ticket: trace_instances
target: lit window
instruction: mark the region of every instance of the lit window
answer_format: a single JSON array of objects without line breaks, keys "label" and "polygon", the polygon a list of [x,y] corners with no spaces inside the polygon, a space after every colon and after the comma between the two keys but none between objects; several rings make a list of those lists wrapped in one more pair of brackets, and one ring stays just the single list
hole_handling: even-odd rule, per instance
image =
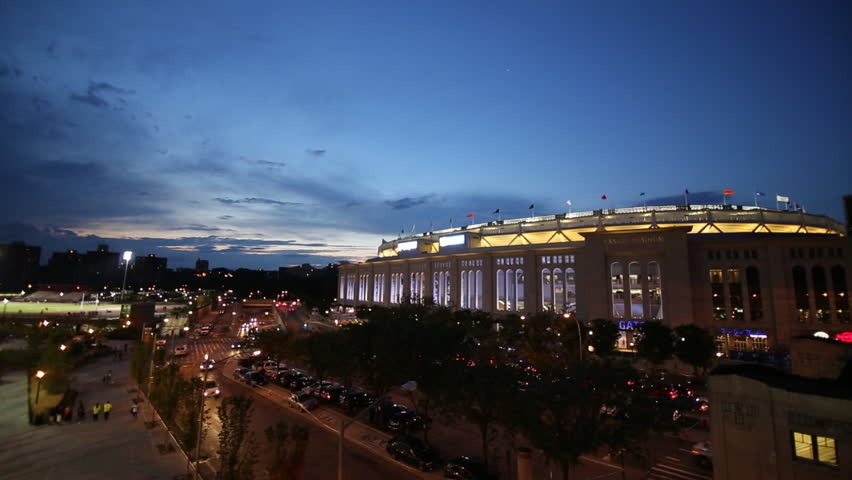
[{"label": "lit window", "polygon": [[837,466],[836,442],[834,438],[814,435],[797,432],[793,432],[793,445],[796,458],[807,460],[814,460],[820,463],[828,465]]}]

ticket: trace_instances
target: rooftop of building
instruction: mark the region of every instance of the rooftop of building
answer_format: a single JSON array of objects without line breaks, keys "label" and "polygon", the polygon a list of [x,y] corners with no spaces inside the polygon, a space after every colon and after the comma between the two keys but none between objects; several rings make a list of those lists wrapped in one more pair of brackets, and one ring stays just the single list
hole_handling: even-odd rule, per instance
[{"label": "rooftop of building", "polygon": [[825,379],[813,379],[789,374],[771,367],[752,364],[732,364],[718,366],[710,373],[711,377],[716,376],[735,375],[761,382],[771,387],[784,390],[789,392],[816,395],[833,398],[852,399],[852,379],[849,374],[852,365],[847,365],[844,374],[837,380]]},{"label": "rooftop of building", "polygon": [[848,230],[844,224],[826,216],[797,211],[785,211],[745,205],[667,205],[607,209],[508,219],[496,219],[491,221],[401,236],[394,240],[383,240],[378,250],[378,258],[395,257],[402,252],[425,254],[445,253],[441,249],[463,247],[470,249],[535,245],[545,246],[583,242],[585,233],[600,232],[636,232],[663,228],[680,227],[687,228],[690,235],[707,234],[809,234],[845,236]]}]

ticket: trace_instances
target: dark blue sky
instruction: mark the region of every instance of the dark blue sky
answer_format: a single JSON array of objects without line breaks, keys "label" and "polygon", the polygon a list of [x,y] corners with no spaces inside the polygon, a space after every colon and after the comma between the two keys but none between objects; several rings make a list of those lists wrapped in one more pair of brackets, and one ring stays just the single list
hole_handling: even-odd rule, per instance
[{"label": "dark blue sky", "polygon": [[383,236],[461,223],[469,212],[484,220],[498,207],[505,217],[526,215],[532,202],[538,214],[563,212],[570,198],[576,211],[641,204],[640,191],[650,200],[680,199],[684,187],[705,200],[719,204],[723,187],[737,191],[728,201],[752,205],[754,189],[767,194],[762,204],[774,207],[774,194],[787,195],[811,212],[842,218],[841,195],[851,193],[852,170],[852,10],[847,2],[577,2],[516,1],[340,2],[62,1],[4,2],[0,7],[0,146],[4,185],[0,242],[19,240],[44,246],[43,262],[51,251],[69,248],[94,249],[97,243],[170,257],[169,266],[188,266],[198,257],[210,259],[211,266],[274,268],[295,263],[322,263],[373,256]]}]

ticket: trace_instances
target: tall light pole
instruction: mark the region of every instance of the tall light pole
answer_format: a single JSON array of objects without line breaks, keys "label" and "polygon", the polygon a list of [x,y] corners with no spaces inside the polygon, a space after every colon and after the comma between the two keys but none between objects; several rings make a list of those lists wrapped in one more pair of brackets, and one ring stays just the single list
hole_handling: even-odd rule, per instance
[{"label": "tall light pole", "polygon": [[122,289],[120,300],[119,302],[123,304],[125,288],[126,284],[129,263],[132,257],[132,251],[124,251],[122,257],[125,262],[125,270],[123,278]]},{"label": "tall light pole", "polygon": [[[374,402],[347,421],[341,421],[341,426],[339,431],[338,452],[338,480],[343,480],[343,461],[344,439],[344,434],[346,429],[379,403],[385,400],[385,395],[381,395]],[[417,388],[417,381],[408,381],[400,387],[407,392],[414,392]]]},{"label": "tall light pole", "polygon": [[41,379],[45,376],[45,372],[41,370],[38,370],[35,375],[36,376],[38,380],[37,387],[37,391],[35,401],[34,403],[37,404],[39,399],[40,389]]},{"label": "tall light pole", "polygon": [[[578,319],[574,315],[573,318],[576,324],[578,332],[579,354],[579,358],[582,362],[583,354],[582,333],[580,324]],[[573,316],[569,313],[564,313],[563,316],[567,320]]]},{"label": "tall light pole", "polygon": [[5,319],[7,305],[9,302],[10,301],[6,298],[4,298],[3,301],[3,318]]}]

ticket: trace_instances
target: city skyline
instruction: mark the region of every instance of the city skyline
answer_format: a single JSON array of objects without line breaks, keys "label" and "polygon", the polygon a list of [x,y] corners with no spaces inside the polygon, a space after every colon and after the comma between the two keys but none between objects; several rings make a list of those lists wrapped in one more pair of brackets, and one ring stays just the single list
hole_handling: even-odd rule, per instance
[{"label": "city skyline", "polygon": [[382,238],[468,222],[468,213],[487,221],[498,208],[504,217],[526,217],[532,204],[539,215],[564,212],[569,199],[574,211],[681,202],[686,188],[693,203],[723,203],[723,188],[735,191],[726,202],[752,205],[754,192],[765,193],[760,204],[772,208],[779,193],[815,213],[842,220],[842,198],[852,177],[852,62],[848,55],[850,5],[734,5],[608,4],[597,7],[541,2],[532,7],[509,2],[432,2],[420,5],[345,2],[332,6],[278,3],[179,5],[164,3],[58,2],[50,8],[25,3],[0,6],[0,37],[7,48],[0,56],[0,152],[6,174],[4,219],[0,223],[0,243],[19,241],[43,247],[43,264],[53,250],[90,250],[104,242],[114,249],[168,257],[170,267],[190,266],[203,257],[214,267],[276,268],[301,263],[321,264],[373,257]]}]

